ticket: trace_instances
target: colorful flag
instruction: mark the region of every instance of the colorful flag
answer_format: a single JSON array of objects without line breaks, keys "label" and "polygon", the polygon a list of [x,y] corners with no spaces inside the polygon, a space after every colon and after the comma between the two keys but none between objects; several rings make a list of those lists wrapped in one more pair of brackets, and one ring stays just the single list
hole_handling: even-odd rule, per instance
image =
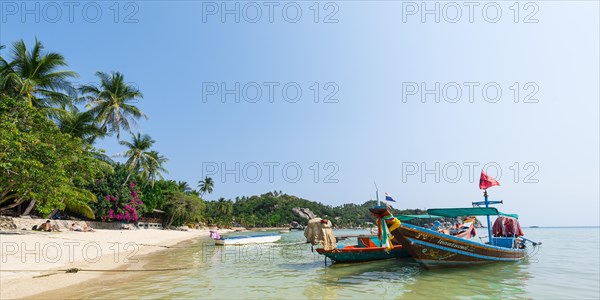
[{"label": "colorful flag", "polygon": [[490,176],[489,176],[482,170],[481,174],[480,179],[479,185],[480,189],[484,190],[490,187],[495,186],[500,186],[500,184],[497,180]]},{"label": "colorful flag", "polygon": [[385,192],[385,200],[387,201],[396,202],[390,195],[389,193]]}]

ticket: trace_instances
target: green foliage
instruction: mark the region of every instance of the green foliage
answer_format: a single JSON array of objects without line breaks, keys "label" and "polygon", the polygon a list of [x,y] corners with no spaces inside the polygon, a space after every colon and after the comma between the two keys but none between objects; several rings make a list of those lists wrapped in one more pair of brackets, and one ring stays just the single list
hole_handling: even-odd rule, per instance
[{"label": "green foliage", "polygon": [[167,198],[179,191],[179,186],[175,181],[165,180],[157,180],[154,186],[148,185],[142,186],[142,200],[144,204],[145,209],[143,210],[146,212],[150,212],[154,209],[164,210],[165,203]]},{"label": "green foliage", "polygon": [[180,226],[189,222],[199,222],[202,220],[202,216],[205,209],[205,204],[200,198],[194,195],[186,194],[177,190],[176,192],[166,196],[163,208],[167,215],[166,225],[167,227],[174,226]]},{"label": "green foliage", "polygon": [[66,110],[59,116],[57,124],[61,132],[66,133],[74,137],[80,138],[83,141],[91,145],[99,137],[104,137],[104,132],[98,125],[93,115],[88,111],[80,112],[75,109],[72,110]]},{"label": "green foliage", "polygon": [[122,164],[119,163],[114,165],[114,172],[108,174],[96,180],[87,187],[100,201],[99,201],[90,205],[99,219],[109,215],[109,211],[113,208],[114,204],[110,201],[105,201],[106,197],[109,196],[117,198],[120,203],[127,203],[131,202],[131,191],[129,185],[132,182],[136,182],[137,178],[135,175],[126,180],[129,174],[128,169]]},{"label": "green foliage", "polygon": [[293,221],[295,221],[306,224],[307,220],[301,218],[293,213],[292,209],[297,207],[308,208],[318,216],[330,218],[334,216],[333,208],[324,204],[303,199],[295,196],[274,192],[270,192],[259,196],[243,197],[237,199],[233,206],[235,218],[241,225],[253,227],[286,226]]},{"label": "green foliage", "polygon": [[104,173],[112,171],[109,165],[95,158],[97,152],[90,146],[84,143],[79,139],[60,132],[57,126],[46,118],[45,114],[40,110],[29,106],[25,103],[5,96],[0,96],[0,174],[0,205],[15,205],[31,199],[35,199],[36,210],[45,216],[55,208],[71,210],[93,219],[94,215],[86,204],[96,201],[96,197],[88,190],[82,187],[94,181]]},{"label": "green foliage", "polygon": [[[207,202],[206,216],[205,220],[210,224],[222,226],[230,226],[234,221],[246,227],[264,227],[287,226],[294,221],[306,225],[308,220],[300,217],[293,212],[293,208],[308,208],[319,217],[331,219],[335,227],[363,227],[374,226],[375,220],[369,209],[376,205],[376,201],[368,201],[363,204],[345,204],[333,207],[331,206],[274,191],[257,196],[236,198],[235,203],[223,199],[213,202]],[[391,207],[391,211],[394,215],[407,214],[426,214],[424,210],[396,210]],[[410,222],[419,225],[431,222],[428,220],[417,220]],[[231,216],[225,206],[230,202],[234,211]]]},{"label": "green foliage", "polygon": [[206,209],[205,220],[210,224],[217,225],[223,227],[229,227],[232,225],[234,218],[234,205],[232,201],[221,198],[217,201],[212,201],[206,202]]}]

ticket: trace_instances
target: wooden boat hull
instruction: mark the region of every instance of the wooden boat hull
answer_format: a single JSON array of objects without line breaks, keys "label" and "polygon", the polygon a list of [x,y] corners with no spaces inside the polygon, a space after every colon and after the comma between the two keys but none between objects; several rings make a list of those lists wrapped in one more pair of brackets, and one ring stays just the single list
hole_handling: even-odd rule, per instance
[{"label": "wooden boat hull", "polygon": [[401,243],[409,254],[418,262],[428,268],[447,266],[456,266],[498,262],[511,262],[523,260],[528,252],[524,249],[508,248],[488,245],[443,234],[424,228],[408,224],[402,224],[398,229],[394,230],[393,235],[400,238]]},{"label": "wooden boat hull", "polygon": [[327,251],[321,248],[315,249],[318,253],[327,257],[336,262],[341,263],[361,262],[387,259],[405,257],[409,256],[408,252],[405,251],[401,245],[397,245],[387,253],[383,247],[368,247],[348,246]]},{"label": "wooden boat hull", "polygon": [[260,235],[240,236],[224,237],[215,240],[215,245],[241,245],[261,243],[272,243],[277,241],[281,239],[281,235],[271,234],[273,235]]}]

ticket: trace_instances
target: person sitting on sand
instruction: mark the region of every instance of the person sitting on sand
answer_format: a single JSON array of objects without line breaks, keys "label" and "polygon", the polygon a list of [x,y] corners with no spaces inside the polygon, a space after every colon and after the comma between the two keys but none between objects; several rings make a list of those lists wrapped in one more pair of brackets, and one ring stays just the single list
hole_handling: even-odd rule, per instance
[{"label": "person sitting on sand", "polygon": [[41,232],[42,231],[50,232],[52,229],[50,222],[50,220],[45,221],[47,222],[41,224],[38,228]]},{"label": "person sitting on sand", "polygon": [[86,232],[95,232],[95,230],[86,222],[84,225],[83,231]]},{"label": "person sitting on sand", "polygon": [[50,220],[48,220],[37,228],[39,229],[37,230],[49,232],[54,231],[59,232],[58,228],[56,225],[52,225]]},{"label": "person sitting on sand", "polygon": [[42,225],[34,225],[32,228],[32,230],[37,231],[42,231],[45,225],[45,223],[40,224]]},{"label": "person sitting on sand", "polygon": [[69,228],[70,231],[76,231],[80,232],[84,231],[80,226],[75,224],[76,223],[72,223],[70,227]]}]

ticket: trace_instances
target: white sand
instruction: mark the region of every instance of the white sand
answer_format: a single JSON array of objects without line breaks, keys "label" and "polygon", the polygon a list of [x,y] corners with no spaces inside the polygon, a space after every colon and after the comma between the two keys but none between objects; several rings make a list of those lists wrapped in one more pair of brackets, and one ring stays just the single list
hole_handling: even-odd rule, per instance
[{"label": "white sand", "polygon": [[[208,237],[208,231],[204,230],[177,231],[159,230],[147,229],[149,230],[98,230],[94,232],[53,232],[49,233],[24,231],[19,234],[0,234],[0,299],[9,299],[26,297],[84,282],[102,276],[102,272],[80,272],[76,274],[65,274],[64,269],[77,268],[84,270],[109,270],[118,268],[135,269],[141,269],[142,265],[136,261],[136,257],[165,249],[180,242],[198,237]],[[22,270],[32,270],[26,272]]]}]

